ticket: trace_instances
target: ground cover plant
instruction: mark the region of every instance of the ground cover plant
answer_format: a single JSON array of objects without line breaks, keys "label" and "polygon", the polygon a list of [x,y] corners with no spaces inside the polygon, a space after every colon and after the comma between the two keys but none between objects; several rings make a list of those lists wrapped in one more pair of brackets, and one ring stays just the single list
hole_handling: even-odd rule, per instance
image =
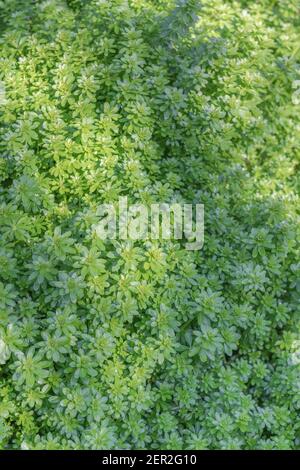
[{"label": "ground cover plant", "polygon": [[[0,5],[0,443],[2,449],[292,449],[300,448],[300,374],[299,297],[300,289],[299,226],[300,86],[300,22],[299,1],[161,0],[1,0]],[[98,204],[116,202],[123,195],[132,203],[171,202],[205,204],[205,243],[201,250],[188,252],[179,240],[101,240],[95,231]]]}]

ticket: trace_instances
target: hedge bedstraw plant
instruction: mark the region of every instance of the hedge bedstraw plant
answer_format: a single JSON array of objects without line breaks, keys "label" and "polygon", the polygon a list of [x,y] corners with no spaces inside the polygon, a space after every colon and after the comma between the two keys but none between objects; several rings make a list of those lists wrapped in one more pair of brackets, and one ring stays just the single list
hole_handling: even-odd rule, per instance
[{"label": "hedge bedstraw plant", "polygon": [[[300,283],[299,235],[300,79],[300,16],[298,0],[202,0],[42,0],[0,0],[0,268],[0,445],[2,449],[299,449],[300,445],[300,354],[299,305]],[[123,195],[132,203],[152,204],[158,201],[205,204],[205,241],[202,250],[188,252],[178,240],[101,240],[92,228],[98,221],[98,204],[116,202]]]}]

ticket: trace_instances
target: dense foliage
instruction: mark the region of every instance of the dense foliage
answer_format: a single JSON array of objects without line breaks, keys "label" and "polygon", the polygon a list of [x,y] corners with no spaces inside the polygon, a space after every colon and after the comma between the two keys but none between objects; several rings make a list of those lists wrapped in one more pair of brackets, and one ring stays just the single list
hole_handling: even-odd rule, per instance
[{"label": "dense foliage", "polygon": [[[1,0],[0,119],[0,444],[2,449],[116,449],[280,449],[300,447],[300,373],[299,294],[300,290],[299,226],[300,87],[299,0],[232,1],[228,0],[75,0]],[[97,206],[125,195],[133,202],[173,201],[205,204],[205,243],[201,251],[187,251],[179,241],[102,241],[96,235]]]}]

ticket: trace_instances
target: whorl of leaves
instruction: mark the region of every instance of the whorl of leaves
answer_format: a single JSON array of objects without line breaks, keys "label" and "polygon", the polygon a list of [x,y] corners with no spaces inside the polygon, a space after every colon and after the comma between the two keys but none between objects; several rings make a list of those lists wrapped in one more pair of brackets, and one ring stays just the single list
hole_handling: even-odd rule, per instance
[{"label": "whorl of leaves", "polygon": [[[0,140],[0,444],[2,448],[59,449],[216,449],[299,449],[300,376],[299,295],[300,291],[299,224],[300,87],[299,4],[297,0],[226,1],[116,0],[1,0],[0,5]],[[104,202],[113,202],[126,195],[130,203],[172,202],[205,203],[205,242],[202,251],[187,252],[180,243],[169,241],[100,241],[93,229],[98,220],[97,207]]]}]

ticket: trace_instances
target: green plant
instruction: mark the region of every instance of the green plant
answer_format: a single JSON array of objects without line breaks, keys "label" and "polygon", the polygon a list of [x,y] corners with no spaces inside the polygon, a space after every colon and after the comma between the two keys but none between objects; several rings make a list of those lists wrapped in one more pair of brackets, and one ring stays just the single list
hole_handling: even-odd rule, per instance
[{"label": "green plant", "polygon": [[[299,333],[299,137],[300,22],[298,1],[170,0],[51,0],[41,1],[1,0],[0,117],[0,446],[4,449],[116,449],[299,449]],[[201,251],[186,251],[181,241],[151,240],[142,241],[100,240],[93,228],[99,220],[98,205],[116,202],[120,196],[127,196],[130,203],[177,202],[205,204],[205,242]]]}]

